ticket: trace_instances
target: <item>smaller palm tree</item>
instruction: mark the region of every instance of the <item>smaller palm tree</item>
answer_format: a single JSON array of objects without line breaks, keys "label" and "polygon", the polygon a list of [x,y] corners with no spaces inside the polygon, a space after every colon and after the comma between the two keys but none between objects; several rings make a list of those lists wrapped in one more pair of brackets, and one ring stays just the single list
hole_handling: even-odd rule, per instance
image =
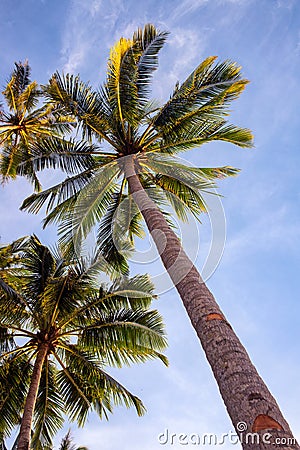
[{"label": "smaller palm tree", "polygon": [[0,147],[2,151],[0,158],[0,172],[3,182],[11,178],[15,178],[19,174],[25,176],[34,184],[35,190],[40,190],[41,186],[31,162],[32,154],[29,146],[33,143],[38,144],[41,140],[50,136],[55,137],[60,136],[62,132],[66,132],[70,131],[71,124],[66,116],[58,117],[59,110],[56,107],[43,105],[39,104],[41,97],[41,90],[37,82],[29,80],[31,71],[28,61],[17,63],[3,92],[2,91],[7,107],[7,111],[0,104]]},{"label": "smaller palm tree", "polygon": [[84,424],[89,410],[94,410],[99,416],[107,418],[114,405],[123,404],[127,407],[134,406],[139,416],[146,410],[140,400],[105,371],[106,365],[120,367],[124,364],[143,362],[151,358],[158,358],[167,364],[166,357],[160,352],[167,346],[162,319],[156,310],[149,309],[153,296],[153,286],[148,276],[142,275],[129,278],[115,279],[110,288],[99,284],[99,272],[104,263],[95,256],[89,259],[62,253],[59,249],[51,250],[42,244],[35,235],[18,241],[0,250],[0,433],[5,437],[17,425],[22,416],[17,450],[29,450],[31,443],[31,432],[33,428],[32,447],[39,450],[51,445],[52,437],[63,424],[65,413],[80,426]]},{"label": "smaller palm tree", "polygon": [[77,447],[74,445],[73,445],[71,436],[70,432],[70,430],[62,440],[60,445],[59,450],[88,450],[87,447]]}]

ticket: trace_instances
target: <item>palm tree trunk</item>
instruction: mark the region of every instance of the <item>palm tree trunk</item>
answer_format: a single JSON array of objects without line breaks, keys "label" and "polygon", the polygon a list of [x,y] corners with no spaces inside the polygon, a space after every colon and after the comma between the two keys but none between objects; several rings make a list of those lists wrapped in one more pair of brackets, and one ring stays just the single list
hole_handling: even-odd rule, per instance
[{"label": "palm tree trunk", "polygon": [[35,405],[42,372],[42,368],[47,354],[48,348],[47,344],[42,344],[39,348],[35,362],[32,375],[31,382],[30,386],[25,404],[24,411],[22,419],[21,424],[17,449],[20,450],[29,450],[30,448],[31,433],[32,427],[32,422]]},{"label": "palm tree trunk", "polygon": [[253,365],[247,353],[217,304],[212,294],[206,286],[199,273],[182,248],[179,240],[166,221],[164,216],[159,209],[146,193],[135,171],[134,161],[133,157],[126,157],[124,168],[130,191],[143,216],[160,255],[162,261],[178,291],[194,328],[200,340],[219,387],[220,392],[230,417],[242,444],[244,450],[271,449],[278,447],[286,449],[300,449],[274,398]]}]

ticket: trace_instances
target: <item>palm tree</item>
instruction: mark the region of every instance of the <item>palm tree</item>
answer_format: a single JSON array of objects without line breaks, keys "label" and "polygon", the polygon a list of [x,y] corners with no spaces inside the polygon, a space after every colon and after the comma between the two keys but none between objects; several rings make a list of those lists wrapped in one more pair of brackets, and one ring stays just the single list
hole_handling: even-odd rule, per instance
[{"label": "palm tree", "polygon": [[0,147],[2,150],[0,157],[0,173],[3,183],[11,178],[14,179],[19,174],[25,175],[34,185],[35,190],[39,191],[41,187],[40,183],[30,163],[31,156],[30,149],[30,143],[34,142],[37,143],[43,138],[50,136],[58,136],[63,132],[70,131],[71,124],[69,123],[67,118],[58,113],[52,106],[39,105],[42,93],[37,83],[30,80],[30,74],[31,70],[28,61],[17,63],[5,88],[2,93],[6,102],[7,110],[0,104]]},{"label": "palm tree", "polygon": [[[176,155],[181,151],[191,149],[216,140],[228,142],[246,148],[252,146],[252,133],[248,130],[229,124],[226,119],[230,102],[239,97],[248,82],[241,77],[240,67],[229,61],[217,63],[215,57],[209,57],[200,64],[182,84],[177,83],[169,100],[161,107],[149,99],[151,77],[158,64],[158,54],[167,37],[167,33],[158,31],[153,25],[146,25],[143,30],[138,28],[131,39],[121,38],[111,50],[106,81],[98,91],[94,91],[89,84],[82,82],[78,76],[55,74],[45,88],[45,94],[50,102],[76,118],[83,135],[83,141],[59,143],[52,139],[45,143],[45,149],[33,147],[32,166],[38,170],[42,161],[50,166],[54,155],[61,168],[71,168],[77,159],[78,147],[82,149],[80,162],[83,168],[59,184],[25,200],[21,207],[36,214],[47,201],[47,216],[44,223],[58,222],[61,243],[79,245],[95,225],[99,223],[98,246],[103,255],[113,266],[127,273],[126,257],[130,251],[133,237],[142,235],[141,218],[145,221],[159,252],[162,261],[177,289],[209,361],[228,412],[235,428],[240,433],[238,423],[242,421],[247,424],[247,430],[260,433],[269,432],[274,440],[277,436],[287,438],[283,448],[300,448],[291,444],[292,433],[275,400],[253,365],[247,353],[193,264],[185,253],[164,209],[166,204],[170,204],[181,219],[187,219],[187,211],[197,216],[207,209],[202,193],[214,187],[216,179],[234,175],[238,172],[233,167],[193,168],[183,165]],[[257,444],[242,444],[245,449],[258,448]],[[65,158],[67,144],[69,147],[69,160]],[[48,151],[51,146],[55,149],[53,155]],[[99,147],[103,142],[105,151]],[[72,145],[75,153],[72,159]]]},{"label": "palm tree", "polygon": [[72,444],[72,440],[70,432],[70,430],[62,440],[60,445],[59,450],[88,450],[87,447],[74,447],[76,446]]},{"label": "palm tree", "polygon": [[96,411],[100,418],[107,418],[114,405],[134,406],[139,416],[146,411],[141,401],[105,371],[105,367],[144,362],[151,358],[158,358],[167,364],[166,358],[161,352],[166,346],[163,323],[158,311],[149,309],[153,294],[153,286],[148,276],[140,275],[130,278],[115,279],[110,288],[99,284],[99,270],[105,265],[96,255],[92,258],[76,258],[57,249],[52,251],[41,243],[35,235],[18,241],[1,249],[0,284],[0,435],[5,436],[21,421],[17,449],[29,450],[33,428],[32,446],[36,450],[51,445],[51,438],[62,425],[64,412],[81,427],[84,423],[90,410]]}]

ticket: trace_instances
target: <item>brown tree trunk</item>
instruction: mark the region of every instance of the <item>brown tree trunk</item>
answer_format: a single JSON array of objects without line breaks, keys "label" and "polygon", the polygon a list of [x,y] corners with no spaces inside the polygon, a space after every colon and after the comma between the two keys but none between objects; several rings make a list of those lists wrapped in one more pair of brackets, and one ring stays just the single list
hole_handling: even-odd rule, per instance
[{"label": "brown tree trunk", "polygon": [[179,293],[194,328],[200,340],[217,382],[223,399],[230,417],[242,444],[244,450],[271,449],[279,447],[283,449],[300,449],[274,398],[253,365],[245,349],[221,311],[212,294],[206,286],[197,270],[182,248],[179,240],[166,221],[164,216],[152,200],[147,195],[137,175],[132,157],[126,157],[124,168],[130,191],[144,218],[157,248],[163,263]]},{"label": "brown tree trunk", "polygon": [[30,386],[26,400],[22,419],[21,424],[17,448],[19,450],[30,450],[30,445],[33,415],[38,391],[39,386],[41,377],[42,368],[47,354],[48,348],[47,344],[42,344],[39,348],[35,362],[32,375]]}]

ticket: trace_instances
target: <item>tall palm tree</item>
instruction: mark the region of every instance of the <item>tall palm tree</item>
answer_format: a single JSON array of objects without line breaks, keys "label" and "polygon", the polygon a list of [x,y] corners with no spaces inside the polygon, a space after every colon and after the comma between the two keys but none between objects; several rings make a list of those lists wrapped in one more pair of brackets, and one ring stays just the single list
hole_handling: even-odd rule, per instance
[{"label": "tall palm tree", "polygon": [[72,257],[58,249],[52,251],[41,243],[36,236],[19,240],[1,250],[0,287],[0,433],[3,437],[13,429],[22,417],[17,450],[30,450],[31,430],[33,429],[32,445],[35,450],[51,445],[51,438],[62,425],[64,412],[81,427],[83,425],[90,410],[96,411],[100,418],[107,418],[114,405],[134,406],[139,416],[146,411],[141,401],[105,371],[106,366],[120,367],[125,364],[144,362],[151,358],[158,358],[167,364],[166,358],[161,352],[166,346],[163,323],[158,311],[149,309],[153,294],[153,286],[148,276],[142,275],[129,278],[115,279],[110,288],[99,284],[99,271],[104,263],[97,257],[90,259]]},{"label": "tall palm tree", "polygon": [[5,88],[2,93],[4,97],[6,105],[6,109],[0,104],[0,146],[1,150],[0,159],[0,175],[3,182],[16,177],[21,169],[22,165],[26,162],[26,170],[22,169],[22,175],[24,175],[34,184],[35,190],[40,190],[41,186],[39,181],[31,166],[30,161],[32,156],[30,152],[30,143],[39,141],[47,136],[58,136],[63,132],[70,131],[71,125],[67,118],[58,113],[53,106],[40,104],[42,91],[36,81],[32,82],[30,79],[31,70],[28,61],[17,63]]},{"label": "tall palm tree", "polygon": [[[193,264],[185,253],[177,236],[170,225],[170,217],[165,214],[164,206],[169,203],[181,219],[187,219],[187,211],[197,216],[208,209],[201,193],[214,187],[216,179],[234,175],[238,172],[231,167],[203,168],[186,167],[176,156],[178,152],[194,148],[213,141],[224,141],[243,147],[252,147],[252,135],[250,131],[227,123],[229,103],[240,96],[248,81],[241,77],[240,67],[229,61],[217,63],[215,57],[209,57],[200,64],[182,84],[177,83],[169,99],[162,107],[149,100],[151,77],[158,64],[158,54],[167,37],[167,33],[158,31],[153,25],[146,25],[143,30],[138,28],[131,39],[121,38],[111,50],[106,81],[98,91],[93,90],[90,85],[81,81],[78,76],[55,74],[45,88],[45,93],[49,101],[67,114],[75,116],[83,136],[83,141],[61,143],[51,139],[43,146],[33,147],[33,167],[38,170],[42,162],[51,165],[51,157],[64,170],[77,160],[78,148],[82,149],[80,162],[84,168],[58,184],[25,200],[21,208],[37,213],[46,202],[48,214],[44,223],[58,222],[61,242],[65,245],[71,242],[76,248],[98,222],[98,248],[111,264],[125,273],[128,269],[126,261],[134,235],[142,236],[141,221],[142,216],[155,243],[164,265],[174,283],[207,356],[234,427],[240,433],[238,423],[242,421],[247,424],[247,430],[260,433],[271,432],[272,440],[279,436],[287,439],[284,448],[300,448],[291,444],[292,433],[275,400],[253,365],[247,353]],[[258,448],[257,444],[243,443],[245,449]],[[67,161],[65,148],[68,144],[70,153]],[[265,444],[260,443],[259,448],[264,448]],[[75,153],[72,159],[72,145]],[[91,164],[91,153],[94,157]],[[105,151],[101,150],[101,142]]]}]

